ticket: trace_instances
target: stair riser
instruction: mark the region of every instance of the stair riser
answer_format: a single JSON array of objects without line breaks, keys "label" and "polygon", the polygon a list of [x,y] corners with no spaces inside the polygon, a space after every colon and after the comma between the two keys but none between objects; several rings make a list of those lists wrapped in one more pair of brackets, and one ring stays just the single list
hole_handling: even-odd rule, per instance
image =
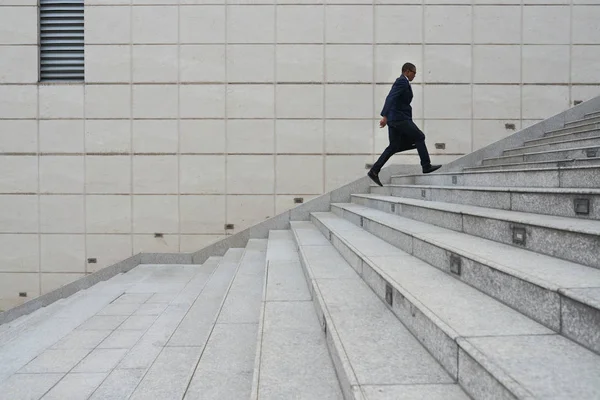
[{"label": "stair riser", "polygon": [[[597,268],[600,268],[600,237],[572,232],[561,231],[533,225],[521,224],[479,216],[456,213],[403,204],[396,204],[394,214],[456,231],[506,244]],[[391,203],[374,199],[354,198],[359,204],[391,213]],[[525,244],[520,245],[513,242],[514,229],[525,229],[526,233]]]},{"label": "stair riser", "polygon": [[[549,328],[568,336],[573,340],[593,351],[600,352],[600,338],[597,332],[597,325],[600,318],[600,310],[583,305],[558,292],[558,288],[540,286],[498,269],[494,264],[484,260],[477,260],[468,253],[460,254],[431,242],[401,232],[367,218],[362,218],[363,229],[392,245],[447,273],[518,311]],[[359,226],[361,217],[351,212],[332,205],[332,212]],[[451,272],[451,256],[459,257],[460,261],[460,276]],[[579,307],[564,307],[570,303],[576,303]],[[313,223],[318,226],[320,222],[312,216]]]},{"label": "stair riser", "polygon": [[552,162],[542,162],[524,165],[522,164],[502,165],[498,166],[488,166],[468,168],[463,169],[465,172],[472,171],[482,171],[498,169],[505,170],[510,170],[528,168],[549,168],[568,167],[585,166],[596,165],[600,165],[600,160],[597,158],[589,158],[591,159],[586,159],[568,160]]},{"label": "stair riser", "polygon": [[524,146],[529,146],[549,143],[553,143],[566,140],[584,139],[587,138],[596,137],[600,135],[600,130],[596,129],[592,130],[587,130],[579,132],[575,132],[571,133],[566,131],[567,135],[563,136],[552,135],[539,139],[524,142]]},{"label": "stair riser", "polygon": [[562,315],[563,325],[562,334],[567,337],[577,342],[587,348],[600,354],[600,334],[597,329],[600,325],[600,310],[596,309],[572,299],[562,296]]},{"label": "stair riser", "polygon": [[[450,175],[424,175],[404,177],[396,177],[392,178],[392,184],[407,185],[464,186],[518,187],[546,187],[595,188],[600,187],[600,170],[596,169],[590,169],[580,170],[577,169],[573,170],[524,171],[514,171],[481,173]],[[455,176],[456,181],[452,182]]]},{"label": "stair riser", "polygon": [[[327,345],[339,382],[341,388],[345,399],[354,400],[364,400],[359,388],[358,382],[356,377],[352,370],[351,366],[337,333],[333,330],[326,328],[334,326],[331,315],[328,312],[322,295],[319,290],[317,283],[309,269],[305,255],[299,247],[300,263],[310,292],[317,317],[325,335]],[[298,239],[294,233],[295,244],[298,245]]]},{"label": "stair riser", "polygon": [[578,127],[586,125],[592,123],[600,123],[600,116],[596,116],[598,117],[586,118],[585,120],[579,121],[569,122],[565,124],[566,129],[567,128]]},{"label": "stair riser", "polygon": [[587,138],[589,139],[584,139],[566,142],[545,144],[543,145],[532,147],[525,147],[514,149],[504,151],[503,155],[507,156],[518,155],[527,153],[569,149],[581,147],[585,147],[600,146],[600,138]]},{"label": "stair riser", "polygon": [[596,130],[600,129],[600,123],[595,123],[589,124],[590,123],[586,124],[580,125],[573,127],[567,127],[557,130],[545,133],[544,136],[549,137],[565,134]]}]

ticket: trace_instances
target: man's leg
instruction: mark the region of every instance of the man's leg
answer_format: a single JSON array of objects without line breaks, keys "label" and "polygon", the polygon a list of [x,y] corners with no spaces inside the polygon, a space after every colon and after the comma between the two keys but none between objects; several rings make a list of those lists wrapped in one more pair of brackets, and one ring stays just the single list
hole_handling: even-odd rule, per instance
[{"label": "man's leg", "polygon": [[384,151],[379,158],[375,163],[371,169],[375,174],[378,174],[385,164],[393,155],[399,151],[400,141],[400,136],[397,130],[392,126],[388,124],[388,129],[389,145]]},{"label": "man's leg", "polygon": [[424,133],[416,126],[413,121],[402,121],[405,128],[403,132],[410,141],[414,141],[417,150],[420,158],[423,172],[426,173],[432,172],[442,167],[438,165],[432,166],[429,154],[426,146]]},{"label": "man's leg", "polygon": [[400,141],[400,136],[397,130],[388,124],[388,129],[389,145],[380,156],[371,169],[367,175],[376,183],[380,186],[382,185],[378,177],[379,173],[385,164],[393,155],[399,151]]}]

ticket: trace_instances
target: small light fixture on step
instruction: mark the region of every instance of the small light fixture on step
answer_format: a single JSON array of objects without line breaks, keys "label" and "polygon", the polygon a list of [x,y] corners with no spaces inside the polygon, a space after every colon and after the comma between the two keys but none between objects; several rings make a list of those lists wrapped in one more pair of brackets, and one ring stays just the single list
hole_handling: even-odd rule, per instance
[{"label": "small light fixture on step", "polygon": [[577,198],[579,199],[574,199],[574,211],[576,215],[589,215],[590,213],[590,203],[589,199]]},{"label": "small light fixture on step", "polygon": [[513,234],[513,243],[518,245],[525,246],[526,244],[526,230],[524,227],[520,227],[514,226],[513,228],[512,226]]},{"label": "small light fixture on step", "polygon": [[589,149],[587,150],[586,151],[586,156],[589,158],[593,158],[597,156],[598,149]]},{"label": "small light fixture on step", "polygon": [[451,253],[450,258],[450,271],[454,274],[460,276],[462,271],[461,272],[462,264],[462,260],[460,256]]},{"label": "small light fixture on step", "polygon": [[393,290],[390,284],[388,283],[386,283],[386,287],[385,298],[387,304],[391,307],[393,306]]}]

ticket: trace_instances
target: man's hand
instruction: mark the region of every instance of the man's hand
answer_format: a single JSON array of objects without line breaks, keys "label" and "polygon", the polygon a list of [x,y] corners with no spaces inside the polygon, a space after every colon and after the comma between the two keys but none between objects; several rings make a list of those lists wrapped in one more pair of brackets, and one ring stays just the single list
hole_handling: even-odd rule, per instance
[{"label": "man's hand", "polygon": [[384,128],[387,124],[387,117],[383,117],[380,121],[379,126],[381,127],[379,128]]}]

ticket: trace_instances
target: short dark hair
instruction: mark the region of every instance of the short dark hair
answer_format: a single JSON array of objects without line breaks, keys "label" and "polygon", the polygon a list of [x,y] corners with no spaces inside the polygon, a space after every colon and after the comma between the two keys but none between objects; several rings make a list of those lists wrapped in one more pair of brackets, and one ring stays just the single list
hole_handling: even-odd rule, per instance
[{"label": "short dark hair", "polygon": [[408,71],[415,72],[416,70],[415,64],[409,63],[408,62],[403,65],[402,70],[403,73]]}]

